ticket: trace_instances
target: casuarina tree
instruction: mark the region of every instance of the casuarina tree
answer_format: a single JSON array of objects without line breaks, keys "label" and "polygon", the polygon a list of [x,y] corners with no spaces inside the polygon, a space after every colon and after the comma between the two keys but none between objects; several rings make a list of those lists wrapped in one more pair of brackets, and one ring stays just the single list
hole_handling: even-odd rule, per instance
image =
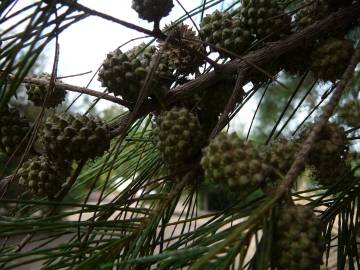
[{"label": "casuarina tree", "polygon": [[[37,0],[24,4],[20,1],[1,1],[0,6],[0,163],[0,202],[4,210],[0,217],[0,268],[5,269],[98,269],[279,269],[283,270],[360,269],[360,257],[358,246],[360,221],[359,206],[360,186],[358,148],[360,123],[359,74],[357,66],[360,61],[360,1],[308,0],[201,0],[193,10],[185,10],[181,0],[133,0],[131,6],[140,16],[132,22],[90,8],[75,0]],[[61,53],[58,39],[70,28],[89,17],[96,17],[131,30],[142,37],[130,41],[107,53],[94,76],[104,88],[96,90],[65,83],[57,71]],[[200,193],[204,185],[214,187],[228,203],[221,211],[199,211]],[[20,87],[25,87],[30,102],[40,108],[36,121],[31,122],[12,105]],[[58,107],[71,92],[96,98],[85,114]],[[48,74],[30,74],[31,70],[51,41],[55,49],[52,72]],[[123,109],[111,121],[91,112],[98,100],[106,100]],[[167,24],[163,23],[163,18],[170,15],[175,7],[182,9],[184,15]],[[233,118],[244,120],[249,128],[234,128]],[[8,190],[15,186],[23,190],[14,197],[8,196]],[[144,28],[135,23],[140,19],[149,21],[153,28]],[[246,106],[254,106],[254,111],[250,114]]]}]

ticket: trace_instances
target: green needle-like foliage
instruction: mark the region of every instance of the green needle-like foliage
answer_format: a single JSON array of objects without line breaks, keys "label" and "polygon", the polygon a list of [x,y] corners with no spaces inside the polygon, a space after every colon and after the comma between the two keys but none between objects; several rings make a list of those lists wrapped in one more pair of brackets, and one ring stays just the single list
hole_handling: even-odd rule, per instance
[{"label": "green needle-like foliage", "polygon": [[[355,68],[359,61],[359,28],[360,1],[216,0],[200,0],[192,10],[187,10],[187,1],[135,0],[128,7],[138,12],[139,18],[152,22],[148,28],[139,26],[137,17],[130,21],[95,10],[75,0],[48,1],[0,1],[0,192],[0,269],[125,269],[186,269],[195,270],[210,269],[289,270],[310,269],[359,269],[358,239],[360,223],[359,198],[360,186],[358,145],[360,122],[358,124],[359,73]],[[147,43],[125,43],[129,48],[115,47],[99,65],[99,74],[93,74],[105,88],[105,92],[68,84],[57,72],[61,56],[61,36],[68,27],[91,15],[153,38]],[[53,73],[43,77],[31,76],[31,70],[40,60],[39,56],[50,43],[55,44]],[[93,103],[84,105],[86,112],[82,114],[71,104],[61,107],[65,94],[72,91],[96,98]],[[39,107],[36,118],[26,117],[26,109],[20,106],[23,86],[27,87],[29,100]],[[207,189],[223,201],[218,210],[209,210],[206,206],[215,204]],[[96,104],[102,99],[115,103],[102,114]],[[182,10],[184,15],[173,19],[174,10]],[[166,26],[162,19],[167,16],[173,22]],[[245,125],[236,125],[239,120]]]}]

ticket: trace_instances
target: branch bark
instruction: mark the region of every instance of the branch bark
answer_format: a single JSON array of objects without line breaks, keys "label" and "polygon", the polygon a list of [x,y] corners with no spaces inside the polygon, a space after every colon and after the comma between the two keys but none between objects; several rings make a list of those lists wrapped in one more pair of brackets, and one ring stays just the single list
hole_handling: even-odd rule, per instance
[{"label": "branch bark", "polygon": [[[216,71],[212,71],[182,85],[170,90],[165,98],[165,104],[169,105],[175,102],[194,95],[196,93],[205,90],[225,78],[238,72],[244,74],[245,78],[244,83],[249,82],[248,74],[251,70],[253,65],[264,66],[268,63],[290,51],[300,48],[310,42],[314,42],[323,35],[342,28],[345,25],[355,22],[360,12],[360,3],[356,3],[351,6],[330,15],[324,19],[315,23],[301,31],[295,33],[282,40],[276,42],[268,43],[262,48],[251,52],[246,55],[241,59],[237,59],[223,65],[219,65]],[[145,115],[158,107],[156,104],[150,102],[143,104],[138,117]],[[111,125],[116,130],[121,131],[124,125],[128,120],[128,115],[112,122]]]},{"label": "branch bark", "polygon": [[[322,20],[317,22],[310,26],[279,41],[266,44],[263,48],[253,51],[242,57],[242,59],[237,59],[222,65],[218,65],[216,70],[200,76],[193,80],[170,90],[164,100],[166,105],[170,105],[178,101],[195,94],[196,93],[207,89],[215,83],[220,81],[225,78],[238,72],[245,75],[244,84],[250,79],[246,77],[255,64],[255,66],[264,66],[268,63],[290,51],[297,49],[310,42],[314,42],[325,33],[328,33],[337,29],[341,28],[345,25],[355,21],[360,11],[360,3],[356,3],[351,6],[334,13]],[[121,99],[98,91],[63,83],[56,83],[56,87],[62,89],[81,93],[107,100],[128,107],[133,105]],[[129,123],[129,115],[125,115],[111,122],[109,126],[113,129],[113,133],[121,132]],[[137,114],[137,119],[156,109],[160,106],[150,101],[144,103]],[[32,82],[42,84],[47,84],[47,81],[39,79],[25,78],[24,82]],[[62,0],[66,3],[74,3],[70,0]],[[146,31],[147,35],[151,33]],[[80,4],[76,4],[76,8]],[[152,36],[155,33],[151,32]]]},{"label": "branch bark", "polygon": [[351,62],[345,71],[330,100],[326,106],[319,120],[310,133],[308,137],[302,145],[300,150],[295,159],[290,169],[286,175],[279,188],[278,192],[283,194],[288,191],[292,184],[296,179],[302,171],[309,154],[311,150],[315,143],[316,139],[325,125],[334,112],[336,107],[340,100],[341,96],[350,80],[357,65],[360,61],[360,44],[359,44],[351,61]]},{"label": "branch bark", "polygon": [[[87,88],[73,85],[64,83],[57,81],[55,81],[55,88],[58,89],[70,91],[74,92],[83,93],[88,95],[91,96],[110,101],[112,102],[126,107],[130,107],[132,104],[128,102],[114,96],[101,92]],[[50,80],[29,77],[25,77],[23,81],[23,83],[31,83],[42,86],[48,86],[50,82],[48,81]],[[11,80],[15,79],[13,75],[8,75],[7,78]],[[5,75],[5,72],[1,71],[0,70],[0,75]]]}]

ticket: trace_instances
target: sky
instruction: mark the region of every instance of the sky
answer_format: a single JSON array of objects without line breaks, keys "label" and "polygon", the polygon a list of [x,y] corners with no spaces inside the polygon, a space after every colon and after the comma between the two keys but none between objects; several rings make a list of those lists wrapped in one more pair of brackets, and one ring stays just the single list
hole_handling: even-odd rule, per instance
[{"label": "sky", "polygon": [[[92,16],[75,24],[61,34],[59,39],[60,47],[59,75],[63,76],[90,71],[96,71],[105,58],[107,53],[114,50],[120,45],[134,38],[144,36],[143,34],[97,17]],[[89,0],[77,1],[84,5],[115,17],[141,26],[148,29],[152,29],[152,23],[139,19],[137,14],[131,7],[132,0],[103,0],[99,1]],[[179,5],[175,5],[170,15],[162,20],[162,25],[185,14],[179,6]],[[91,75],[73,78],[67,80],[69,83],[86,84]],[[198,5],[196,0],[183,0],[182,5],[188,10],[190,10]],[[127,49],[143,41],[135,41],[122,48]],[[44,69],[51,70],[52,64],[50,60]],[[99,82],[95,81],[92,87],[96,88],[100,86]],[[51,48],[46,52],[51,56]]]},{"label": "sky", "polygon": [[[58,70],[58,77],[67,76],[92,71],[91,74],[63,79],[64,82],[75,85],[85,87],[97,69],[98,69],[108,53],[129,40],[138,37],[145,35],[135,31],[114,23],[110,22],[98,17],[91,16],[81,21],[76,23],[61,33],[59,37],[59,46],[60,50]],[[122,20],[130,22],[139,25],[148,29],[152,29],[152,23],[139,19],[137,13],[131,8],[132,0],[103,0],[99,1],[91,0],[79,0],[78,2],[90,8],[113,16]],[[54,55],[54,42],[48,46],[42,59],[44,59],[43,68],[45,72],[51,73]],[[174,0],[174,7],[169,16],[161,20],[161,27],[185,14],[181,7],[177,4],[177,0]],[[188,11],[198,6],[203,1],[199,0],[182,0],[181,3],[184,7]],[[101,85],[96,76],[89,88],[96,90],[103,91]],[[233,120],[233,126],[238,127],[241,123],[252,117],[248,117],[237,118]],[[250,104],[244,108],[243,114],[252,114],[255,108]],[[110,106],[110,102],[102,101],[96,107],[101,110]],[[123,48],[126,50],[144,40],[133,42]],[[81,100],[74,105],[81,111],[86,111],[87,108],[81,108]],[[70,100],[79,95],[72,92],[69,96]],[[217,8],[221,8],[220,4],[206,12],[210,13]],[[23,0],[23,4],[29,3],[30,0]],[[195,18],[197,24],[200,18]],[[186,23],[191,24],[191,22],[186,21]]]}]

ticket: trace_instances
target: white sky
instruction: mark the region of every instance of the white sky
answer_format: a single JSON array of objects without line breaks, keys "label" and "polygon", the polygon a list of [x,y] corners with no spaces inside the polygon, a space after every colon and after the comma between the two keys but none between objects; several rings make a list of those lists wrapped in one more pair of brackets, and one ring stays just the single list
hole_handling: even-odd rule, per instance
[{"label": "white sky", "polygon": [[[107,53],[114,50],[120,45],[133,38],[144,36],[143,34],[97,17],[92,16],[75,24],[61,34],[59,39],[60,47],[59,75],[64,75],[75,74],[92,70],[96,71],[103,61]],[[152,24],[138,18],[137,14],[131,7],[132,0],[103,0],[99,1],[89,0],[77,1],[86,6],[97,10],[121,19],[141,26],[150,29],[152,28]],[[175,4],[175,6],[169,16],[162,20],[162,25],[185,14],[179,6]],[[91,75],[68,79],[68,83],[86,84]],[[182,3],[188,11],[197,6],[200,1],[188,0],[183,0]],[[46,66],[46,71],[51,71],[52,64],[50,61]],[[126,49],[130,48],[134,45],[142,41],[136,41],[125,47]],[[95,88],[99,88],[99,83],[95,82],[91,87]]]},{"label": "white sky", "polygon": [[[60,51],[60,55],[58,69],[58,76],[64,76],[82,73],[89,71],[95,72],[99,67],[105,58],[107,53],[114,50],[120,45],[136,37],[145,36],[143,34],[97,17],[91,16],[73,25],[61,33],[59,37]],[[152,24],[138,18],[137,14],[131,7],[132,0],[79,0],[78,2],[88,7],[141,26],[150,29],[152,28]],[[251,103],[243,109],[240,117],[233,120],[234,127],[238,127],[241,122],[249,123],[256,105]],[[161,26],[176,19],[185,14],[179,5],[174,1],[175,6],[168,17],[164,18],[161,22]],[[44,66],[44,72],[51,73],[53,63],[54,45],[50,44],[46,50],[46,60]],[[86,86],[93,73],[82,76],[63,79],[64,82],[80,86]],[[203,1],[199,0],[182,0],[181,3],[188,11],[198,6]],[[89,88],[97,90],[103,90],[96,76]],[[96,106],[100,109],[108,107],[111,103],[103,101]],[[128,49],[142,41],[136,41],[123,48]],[[207,11],[208,14],[217,8],[221,8],[221,4]],[[72,93],[69,96],[71,100],[79,94]],[[27,4],[31,0],[23,0],[22,4]],[[82,105],[80,101],[75,105]],[[200,18],[196,18],[196,24]],[[190,21],[185,22],[191,25]],[[88,108],[81,108],[82,111]]]}]

